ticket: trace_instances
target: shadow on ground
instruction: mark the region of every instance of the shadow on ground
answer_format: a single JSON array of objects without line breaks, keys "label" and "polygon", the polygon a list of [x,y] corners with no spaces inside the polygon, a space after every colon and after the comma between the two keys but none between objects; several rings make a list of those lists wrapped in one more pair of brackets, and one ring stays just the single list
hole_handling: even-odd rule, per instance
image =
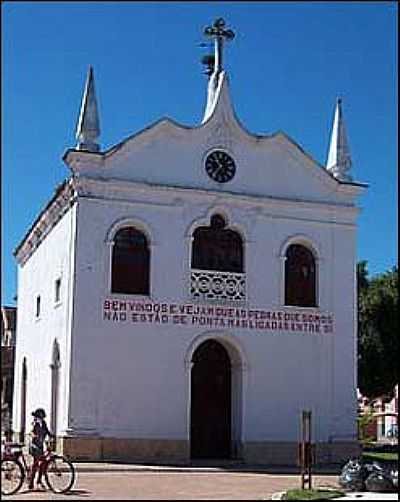
[{"label": "shadow on ground", "polygon": [[[191,472],[194,470],[205,471],[209,470],[214,472],[216,471],[238,473],[243,473],[285,475],[300,475],[300,468],[295,466],[264,465],[260,464],[254,465],[245,464],[239,461],[213,460],[198,460],[187,463],[176,463],[172,462],[152,463],[153,464],[134,462],[130,463],[122,461],[114,460],[102,463],[90,462],[73,462],[78,471],[110,471],[115,472],[138,471],[142,472],[147,471],[174,472]],[[316,475],[339,475],[343,466],[342,464],[330,464],[326,465],[315,466],[312,471]]]},{"label": "shadow on ground", "polygon": [[[85,490],[83,490],[73,489],[61,495],[66,496],[70,496],[74,497],[75,496],[88,497],[93,494],[92,493],[92,492]],[[51,490],[47,489],[35,489],[31,490],[29,489],[26,489],[18,491],[17,495],[26,495],[34,493],[35,494],[39,493],[44,494],[52,494]]]},{"label": "shadow on ground", "polygon": [[86,490],[70,490],[70,491],[63,494],[63,495],[68,496],[77,497],[75,496],[85,497],[89,497],[92,493]]}]

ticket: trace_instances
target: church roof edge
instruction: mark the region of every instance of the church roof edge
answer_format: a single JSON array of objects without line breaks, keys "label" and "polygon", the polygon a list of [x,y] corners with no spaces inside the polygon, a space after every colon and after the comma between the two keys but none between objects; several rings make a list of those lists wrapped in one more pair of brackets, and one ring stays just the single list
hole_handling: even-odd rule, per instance
[{"label": "church roof edge", "polygon": [[352,185],[366,188],[370,185],[364,183],[353,181],[346,181],[338,179],[310,154],[301,146],[294,140],[284,132],[280,130],[272,135],[272,137],[281,137],[292,145],[304,156],[319,169],[323,173],[339,185]]},{"label": "church roof edge", "polygon": [[[88,152],[71,148],[67,149],[62,158],[64,162],[68,163],[67,159],[70,154],[76,154],[88,156],[93,156],[106,158],[113,155],[123,148],[126,144],[142,135],[165,125],[170,125],[181,130],[190,132],[200,130],[205,127],[212,121],[212,115],[207,121],[201,124],[193,126],[182,124],[168,117],[163,117],[144,128],[129,136],[120,142],[110,147],[106,150],[102,152]],[[362,187],[368,187],[367,184],[354,181],[344,181],[337,178],[330,172],[319,162],[313,158],[313,156],[306,151],[294,140],[284,132],[279,130],[270,134],[255,134],[248,131],[235,117],[236,121],[242,132],[250,138],[259,142],[282,138],[294,147],[331,180],[336,182],[339,185],[352,185]]]},{"label": "church roof edge", "polygon": [[70,182],[73,177],[69,176],[56,186],[54,193],[48,202],[45,206],[39,213],[31,225],[28,230],[13,251],[13,256],[16,257],[36,227],[39,223],[41,219],[60,195],[63,192]]}]

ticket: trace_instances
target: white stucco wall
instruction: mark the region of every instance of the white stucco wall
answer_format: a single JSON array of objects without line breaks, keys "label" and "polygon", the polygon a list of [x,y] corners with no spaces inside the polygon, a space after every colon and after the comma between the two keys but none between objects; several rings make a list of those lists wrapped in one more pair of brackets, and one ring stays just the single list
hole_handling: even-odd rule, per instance
[{"label": "white stucco wall", "polygon": [[[27,416],[26,429],[28,433],[32,417],[31,412],[38,407],[43,407],[47,412],[49,426],[51,419],[51,369],[53,344],[55,339],[59,342],[61,363],[59,385],[58,432],[66,429],[68,409],[70,334],[73,279],[74,234],[75,230],[75,207],[72,207],[58,222],[45,239],[23,266],[18,265],[18,298],[14,396],[13,417],[13,429],[18,432],[21,427],[21,386],[23,357],[27,359]],[[55,303],[55,283],[56,279],[61,279],[60,301]],[[36,318],[36,299],[39,294],[41,298],[41,315]]]},{"label": "white stucco wall", "polygon": [[[199,192],[179,193],[148,188],[140,192],[119,191],[112,182],[106,182],[106,188],[88,183],[85,196],[79,198],[77,249],[77,262],[72,359],[71,408],[72,426],[77,433],[97,433],[104,436],[179,439],[189,439],[190,395],[190,367],[187,357],[196,339],[208,335],[226,340],[243,354],[240,439],[244,441],[298,441],[300,410],[311,408],[314,413],[314,431],[317,440],[326,441],[331,437],[355,438],[353,382],[354,370],[354,326],[353,321],[355,238],[354,211],[331,207],[325,212],[300,204],[292,208],[266,199],[264,205],[258,200],[241,202],[228,194],[217,197]],[[102,306],[105,299],[136,299],[131,295],[111,295],[109,282],[111,251],[109,240],[118,226],[130,222],[145,230],[151,245],[151,300],[157,302],[192,303],[188,289],[190,264],[190,237],[192,229],[209,221],[209,215],[219,211],[227,216],[230,224],[244,236],[249,308],[278,309],[283,307],[283,248],[294,239],[309,242],[315,249],[318,261],[318,288],[321,311],[333,313],[336,327],[334,334],[320,335],[293,333],[263,333],[237,329],[205,329],[199,326],[169,326],[123,322],[115,323],[102,319]],[[113,200],[107,200],[106,192],[112,193]]]}]

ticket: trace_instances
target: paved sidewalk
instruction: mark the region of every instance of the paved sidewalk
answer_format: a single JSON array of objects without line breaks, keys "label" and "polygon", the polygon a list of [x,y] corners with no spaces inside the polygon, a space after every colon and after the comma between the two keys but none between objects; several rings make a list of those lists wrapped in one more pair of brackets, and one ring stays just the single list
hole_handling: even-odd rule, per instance
[{"label": "paved sidewalk", "polygon": [[394,493],[388,493],[368,492],[351,492],[344,497],[340,497],[334,500],[398,500],[398,494]]},{"label": "paved sidewalk", "polygon": [[[25,486],[19,493],[6,499],[35,501],[46,500],[100,500],[270,500],[284,490],[299,487],[300,480],[299,469],[294,467],[260,466],[251,466],[233,462],[227,462],[218,465],[211,462],[196,462],[196,465],[187,465],[133,464],[113,462],[74,462],[77,473],[76,483],[70,493],[63,495],[57,495],[50,492],[28,491]],[[329,468],[315,469],[313,483],[315,487],[328,487],[332,489],[338,488],[338,475],[341,467],[331,465]],[[375,499],[396,500],[397,496],[382,494],[352,493],[348,496],[336,500]]]},{"label": "paved sidewalk", "polygon": [[[300,475],[298,467],[289,466],[251,465],[233,461],[220,463],[209,461],[200,461],[190,464],[182,464],[166,463],[150,464],[114,462],[78,462],[72,462],[78,472],[178,472],[224,472],[262,473],[269,474],[296,475]],[[312,472],[316,475],[339,475],[341,466],[335,464],[321,467],[315,467]]]},{"label": "paved sidewalk", "polygon": [[[116,471],[78,472],[76,482],[69,494],[54,494],[48,491],[28,491],[25,485],[18,494],[7,497],[7,500],[23,500],[27,501],[54,500],[84,500],[88,502],[92,500],[271,500],[271,496],[275,493],[290,488],[298,488],[300,481],[298,475],[279,475],[260,473],[197,471],[191,472],[168,472]],[[315,476],[315,486],[330,486],[334,488],[336,484],[336,476]]]},{"label": "paved sidewalk", "polygon": [[[256,466],[245,466],[234,462],[221,465],[211,465],[207,462],[202,465],[191,466],[140,464],[74,462],[77,472],[76,482],[69,494],[59,495],[46,491],[28,491],[25,485],[19,493],[6,499],[15,501],[22,500],[34,501],[47,500],[89,500],[270,500],[274,493],[291,488],[299,487],[300,479],[298,469]],[[314,475],[314,486],[337,487],[337,473]]]}]

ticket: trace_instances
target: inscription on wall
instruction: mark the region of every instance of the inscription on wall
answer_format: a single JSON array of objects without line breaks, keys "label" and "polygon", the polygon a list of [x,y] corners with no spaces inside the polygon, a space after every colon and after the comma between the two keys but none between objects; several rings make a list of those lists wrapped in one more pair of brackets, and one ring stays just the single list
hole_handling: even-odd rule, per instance
[{"label": "inscription on wall", "polygon": [[299,311],[294,308],[290,308],[279,310],[251,309],[212,305],[203,305],[187,303],[181,304],[177,303],[142,301],[130,301],[107,299],[103,303],[103,320],[108,322],[137,324],[142,323],[220,328],[230,329],[234,328],[268,332],[280,332],[322,334],[330,334],[334,332],[334,321],[332,313],[322,313],[316,310],[312,311]]}]

